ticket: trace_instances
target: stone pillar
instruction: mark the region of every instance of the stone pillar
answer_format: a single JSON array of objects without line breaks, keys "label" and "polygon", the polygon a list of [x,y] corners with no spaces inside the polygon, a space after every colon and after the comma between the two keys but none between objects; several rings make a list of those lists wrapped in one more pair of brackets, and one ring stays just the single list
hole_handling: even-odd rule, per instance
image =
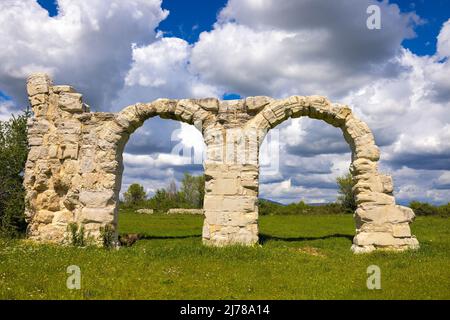
[{"label": "stone pillar", "polygon": [[30,148],[25,170],[24,183],[26,191],[26,217],[29,222],[28,233],[30,239],[62,242],[65,236],[68,223],[74,219],[74,211],[67,204],[69,200],[69,191],[73,185],[77,185],[82,181],[77,177],[78,169],[78,161],[81,142],[81,123],[74,115],[88,111],[87,106],[82,103],[80,94],[76,93],[71,86],[52,86],[51,81],[47,75],[38,73],[29,77],[27,84],[29,99],[34,115],[28,122],[28,136]]},{"label": "stone pillar", "polygon": [[222,102],[219,111],[218,118],[222,120],[218,123],[213,123],[204,130],[205,141],[207,148],[205,166],[205,189],[204,208],[205,218],[203,230],[203,243],[218,246],[231,244],[252,245],[258,241],[258,209],[257,205],[258,197],[258,140],[254,130],[244,129],[244,123],[248,120],[245,106],[242,101],[234,101],[230,102]]},{"label": "stone pillar", "polygon": [[28,136],[30,148],[25,170],[24,183],[26,191],[26,215],[28,222],[28,237],[34,240],[64,243],[70,241],[69,224],[74,223],[79,230],[84,229],[86,241],[91,240],[96,243],[100,242],[100,228],[108,224],[115,227],[115,218],[116,203],[113,190],[116,176],[110,172],[115,163],[115,147],[99,136],[100,129],[114,118],[114,114],[102,113],[90,113],[89,107],[82,102],[82,96],[69,86],[53,86],[47,75],[38,73],[28,77],[27,89],[34,116],[28,123]]},{"label": "stone pillar", "polygon": [[352,151],[352,163],[350,168],[355,184],[353,188],[357,205],[354,215],[356,227],[356,235],[351,249],[356,253],[370,252],[376,249],[389,249],[396,250],[415,249],[419,247],[418,241],[411,233],[409,224],[414,220],[414,212],[409,208],[396,204],[393,194],[393,182],[391,176],[379,173],[377,162],[380,157],[380,152],[374,141],[372,133],[368,126],[350,113],[345,119],[345,123],[341,127],[344,137],[349,144]]}]

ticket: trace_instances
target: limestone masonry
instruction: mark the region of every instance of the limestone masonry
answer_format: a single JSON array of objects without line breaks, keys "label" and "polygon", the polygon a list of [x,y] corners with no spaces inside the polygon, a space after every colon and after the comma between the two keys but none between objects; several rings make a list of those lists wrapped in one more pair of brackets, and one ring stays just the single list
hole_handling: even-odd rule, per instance
[{"label": "limestone masonry", "polygon": [[381,156],[369,127],[354,116],[347,106],[330,103],[326,98],[319,96],[293,96],[285,99],[277,100],[267,97],[250,97],[242,100],[222,101],[213,98],[172,100],[160,99],[150,103],[137,103],[117,113],[90,112],[89,107],[82,102],[82,95],[69,86],[54,86],[46,74],[37,73],[30,76],[27,83],[27,89],[34,116],[28,123],[28,132],[30,149],[26,166],[24,183],[26,190],[26,215],[29,223],[28,238],[37,241],[49,241],[63,244],[69,242],[68,224],[73,223],[84,226],[87,237],[101,245],[101,228],[107,225],[116,231],[119,197],[123,168],[122,153],[130,135],[148,119],[155,116],[176,120],[195,125],[202,132],[207,149],[207,158],[204,163],[206,179],[205,186],[203,240],[205,244],[219,246],[234,244],[252,245],[258,242],[258,179],[259,171],[258,158],[259,148],[267,131],[289,118],[308,117],[322,120],[341,130],[352,151],[351,171],[356,183],[354,187],[358,207],[355,213],[356,233],[353,242],[352,250],[357,253],[383,248],[400,250],[418,247],[418,241],[411,233],[409,225],[414,217],[413,210],[395,204],[392,177],[378,173],[377,162]]}]

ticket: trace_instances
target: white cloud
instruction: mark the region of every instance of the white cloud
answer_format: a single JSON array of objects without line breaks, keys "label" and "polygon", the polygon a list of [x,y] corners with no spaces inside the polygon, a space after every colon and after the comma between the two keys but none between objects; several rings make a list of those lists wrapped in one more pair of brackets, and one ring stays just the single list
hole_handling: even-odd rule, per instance
[{"label": "white cloud", "polygon": [[47,11],[39,6],[36,0],[7,0],[0,2],[0,41],[2,45],[0,52],[0,87],[20,106],[27,102],[24,88],[26,76],[35,71],[45,71],[51,73],[57,83],[69,83],[85,94],[86,100],[96,109],[107,107],[123,84],[125,75],[131,62],[132,42],[142,46],[155,40],[155,28],[169,13],[161,9],[161,0],[138,0],[122,1],[82,0],[76,1],[58,0],[59,14],[55,17],[49,17]]},{"label": "white cloud", "polygon": [[445,23],[444,24],[439,35],[438,34],[437,52],[438,54],[441,58],[450,57],[450,20]]},{"label": "white cloud", "polygon": [[152,43],[141,47],[133,46],[132,59],[131,67],[125,78],[125,84],[114,103],[115,109],[120,109],[127,105],[140,101],[151,101],[162,97],[171,98],[202,97],[217,97],[218,93],[215,87],[199,80],[197,75],[193,74],[189,69],[189,65],[192,47],[184,40],[177,38],[160,38]]},{"label": "white cloud", "polygon": [[[375,77],[395,75],[399,71],[394,59],[399,51],[402,40],[414,34],[411,25],[420,20],[413,14],[401,14],[397,6],[373,1],[350,0],[346,1],[285,1],[281,2],[272,0],[252,1],[231,0],[220,14],[219,20],[212,32],[203,32],[193,50],[192,63],[194,68],[204,79],[221,87],[224,91],[240,93],[245,96],[263,94],[277,97],[292,94],[323,94],[334,98],[339,97],[360,86],[368,83]],[[366,28],[367,6],[376,2],[382,9],[383,21],[382,29],[375,31]]]}]

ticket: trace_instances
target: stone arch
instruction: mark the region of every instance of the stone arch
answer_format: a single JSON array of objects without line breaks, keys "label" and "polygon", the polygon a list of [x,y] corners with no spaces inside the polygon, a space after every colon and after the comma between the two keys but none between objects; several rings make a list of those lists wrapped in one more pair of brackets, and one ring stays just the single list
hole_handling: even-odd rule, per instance
[{"label": "stone arch", "polygon": [[267,131],[290,117],[306,116],[323,120],[341,129],[352,150],[352,162],[351,169],[356,181],[355,189],[358,205],[355,215],[357,229],[352,248],[354,252],[367,252],[379,248],[404,249],[418,247],[418,242],[410,232],[409,224],[414,216],[411,209],[396,205],[392,192],[392,179],[388,176],[379,174],[376,163],[379,158],[379,151],[368,126],[353,115],[348,107],[330,103],[326,98],[317,96],[307,97],[295,96],[277,101],[268,97],[250,97],[242,100],[222,101],[215,99],[159,99],[150,103],[139,103],[128,107],[117,113],[91,112],[89,107],[82,102],[82,95],[69,86],[55,86],[46,74],[38,73],[30,76],[27,83],[27,89],[34,116],[28,123],[28,134],[30,149],[25,169],[24,184],[26,191],[26,216],[29,223],[28,237],[36,241],[48,241],[63,243],[68,241],[68,225],[73,223],[84,228],[88,237],[98,244],[102,242],[102,227],[111,226],[115,231],[117,223],[117,210],[123,169],[122,153],[129,136],[149,118],[156,116],[180,121],[195,125],[203,134],[207,157],[204,162],[206,180],[205,184],[203,242],[210,245],[220,246],[232,244],[252,245],[258,241],[258,210],[259,168],[258,159],[259,147]]},{"label": "stone arch", "polygon": [[262,143],[265,136],[268,131],[290,118],[308,117],[314,119],[322,120],[329,124],[342,130],[343,136],[351,150],[351,160],[350,171],[355,181],[354,189],[357,204],[357,208],[354,214],[356,229],[356,235],[353,241],[352,251],[357,252],[369,252],[378,248],[405,249],[418,247],[418,242],[411,234],[409,225],[414,217],[414,213],[410,208],[396,205],[393,193],[393,182],[391,176],[379,173],[377,163],[380,158],[380,152],[376,144],[372,133],[368,125],[356,117],[347,105],[333,104],[325,97],[317,96],[293,96],[286,99],[276,100],[264,97],[269,102],[256,117],[246,125],[259,131],[258,146]]},{"label": "stone arch", "polygon": [[127,107],[115,114],[111,121],[106,122],[101,125],[98,136],[100,143],[105,143],[108,145],[102,147],[106,153],[106,157],[114,160],[110,170],[115,176],[113,201],[114,203],[113,219],[110,224],[117,230],[117,222],[119,195],[122,182],[122,175],[124,170],[123,161],[123,153],[125,146],[131,135],[149,119],[158,116],[164,119],[169,119],[186,123],[195,126],[201,131],[204,124],[216,121],[213,113],[207,110],[218,104],[218,99],[194,99],[190,100],[186,99],[179,100],[167,99],[159,99],[150,103],[138,103]]}]

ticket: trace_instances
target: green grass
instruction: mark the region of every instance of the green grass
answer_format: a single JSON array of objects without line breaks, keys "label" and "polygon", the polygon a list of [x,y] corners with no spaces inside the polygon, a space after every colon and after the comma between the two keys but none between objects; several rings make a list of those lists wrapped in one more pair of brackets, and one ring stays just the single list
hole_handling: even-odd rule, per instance
[{"label": "green grass", "polygon": [[[260,230],[263,237],[263,245],[250,248],[242,247],[212,248],[201,245],[202,217],[186,215],[171,216],[122,213],[119,218],[120,232],[125,233],[141,233],[145,239],[138,241],[134,246],[116,251],[97,248],[81,248],[35,245],[23,240],[0,240],[0,299],[222,299],[450,299],[450,219],[434,217],[420,217],[411,225],[421,244],[421,250],[401,253],[378,252],[366,255],[354,255],[349,250],[354,229],[351,215],[302,216],[264,216],[260,218]],[[67,290],[66,285],[68,265],[79,265],[82,273],[82,290]],[[381,268],[381,290],[368,290],[366,286],[366,268],[374,264]]]}]

